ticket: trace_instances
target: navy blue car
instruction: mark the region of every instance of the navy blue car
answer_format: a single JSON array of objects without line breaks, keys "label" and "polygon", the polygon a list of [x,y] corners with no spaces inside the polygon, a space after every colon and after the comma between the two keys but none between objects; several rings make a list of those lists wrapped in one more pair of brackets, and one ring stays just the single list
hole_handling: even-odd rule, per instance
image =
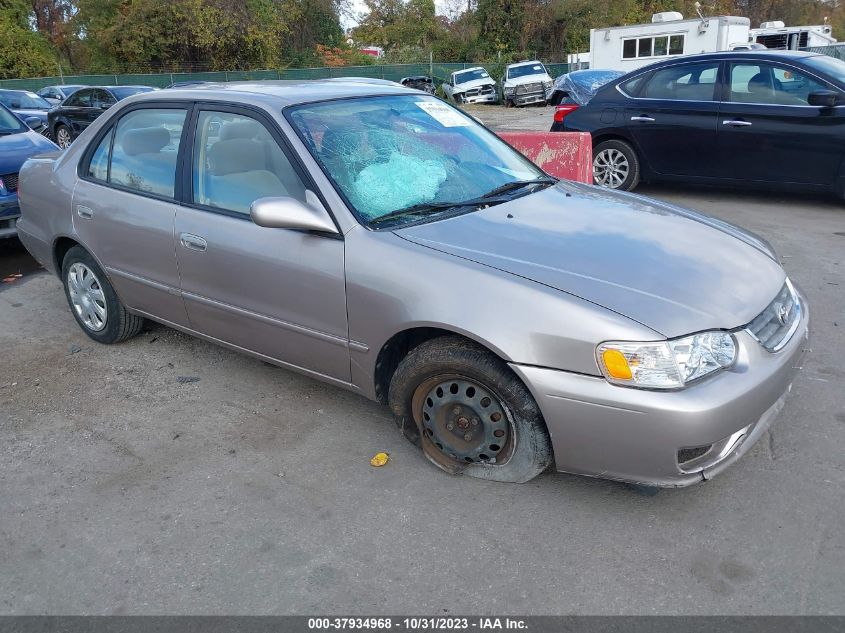
[{"label": "navy blue car", "polygon": [[32,156],[59,149],[54,143],[32,130],[19,118],[0,103],[0,239],[16,235],[15,223],[20,214],[17,195],[18,173],[24,162]]},{"label": "navy blue car", "polygon": [[687,183],[745,185],[845,193],[845,62],[828,56],[791,51],[744,51],[687,56],[660,62],[624,75],[602,87],[588,104],[557,113],[551,131],[585,131],[593,135],[593,168],[595,184],[630,191],[641,181],[680,181]]}]

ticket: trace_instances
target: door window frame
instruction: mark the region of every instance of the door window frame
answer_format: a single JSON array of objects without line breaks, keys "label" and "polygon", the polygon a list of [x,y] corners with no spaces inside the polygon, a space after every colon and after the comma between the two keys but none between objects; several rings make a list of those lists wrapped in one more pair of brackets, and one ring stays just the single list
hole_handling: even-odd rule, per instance
[{"label": "door window frame", "polygon": [[262,109],[243,104],[235,104],[230,102],[196,101],[189,120],[190,137],[181,176],[183,197],[180,203],[182,206],[252,222],[249,215],[223,208],[204,205],[194,201],[193,182],[193,166],[196,136],[200,113],[205,112],[217,112],[251,118],[264,127],[279,147],[305,188],[316,194],[340,233],[340,228],[321,193],[291,145],[286,135],[279,129],[277,124]]},{"label": "door window frame", "polygon": [[[726,62],[722,60],[687,60],[655,68],[628,79],[616,85],[616,89],[624,96],[629,99],[643,101],[673,103],[701,103],[718,104],[723,101],[726,67]],[[682,66],[697,64],[707,64],[715,63],[717,67],[717,73],[714,85],[713,99],[708,100],[674,99],[658,98],[641,96],[648,85],[652,80],[655,73]],[[643,77],[643,81],[637,86],[636,96],[628,94],[622,90],[621,85],[630,83],[639,77]]]},{"label": "door window frame", "polygon": [[[235,218],[243,221],[252,222],[251,216],[217,207],[210,207],[193,202],[193,155],[196,130],[200,111],[224,112],[250,117],[264,126],[279,146],[305,187],[316,195],[337,229],[337,233],[314,233],[322,237],[343,240],[343,232],[328,202],[300,158],[287,136],[273,119],[261,108],[244,104],[221,101],[192,101],[181,99],[171,100],[157,99],[120,106],[116,105],[103,117],[108,117],[106,123],[88,143],[77,166],[77,175],[81,180],[141,197],[167,202],[176,205]],[[112,131],[123,117],[134,111],[151,109],[185,109],[186,115],[177,155],[174,197],[171,198],[96,179],[89,175],[90,160],[103,138]],[[108,172],[110,178],[114,135],[109,150]]]},{"label": "door window frame", "polygon": [[[138,196],[175,204],[180,204],[182,180],[181,175],[188,125],[192,114],[193,104],[188,101],[147,101],[128,105],[122,108],[113,116],[109,118],[107,122],[88,144],[78,164],[77,175],[82,180],[123,192],[133,194]],[[123,118],[133,112],[140,110],[159,110],[162,109],[186,110],[186,113],[181,135],[174,175],[174,194],[172,198],[154,193],[131,188],[110,181],[106,182],[90,176],[89,172],[91,160],[100,143],[106,135],[112,133]],[[116,134],[112,134],[109,150],[108,177],[111,177],[111,165],[114,141]]]}]

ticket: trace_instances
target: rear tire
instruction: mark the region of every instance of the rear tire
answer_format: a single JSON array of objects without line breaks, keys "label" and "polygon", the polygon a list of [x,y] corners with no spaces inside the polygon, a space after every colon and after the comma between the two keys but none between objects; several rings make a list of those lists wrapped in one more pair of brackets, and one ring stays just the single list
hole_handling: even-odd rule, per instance
[{"label": "rear tire", "polygon": [[593,151],[593,175],[595,184],[606,188],[625,191],[633,190],[640,182],[640,162],[634,148],[628,143],[621,140],[609,140],[598,144]]},{"label": "rear tire", "polygon": [[62,263],[62,279],[68,303],[76,321],[88,336],[99,343],[110,344],[121,342],[137,335],[143,327],[144,319],[128,312],[118,298],[105,273],[90,254],[79,245],[68,250]]},{"label": "rear tire", "polygon": [[527,388],[503,361],[484,348],[461,337],[445,336],[425,342],[412,350],[400,363],[391,381],[388,400],[397,425],[411,442],[422,447],[427,458],[443,470],[454,474],[463,473],[476,478],[515,483],[527,482],[546,470],[552,462],[551,441],[540,410]]}]

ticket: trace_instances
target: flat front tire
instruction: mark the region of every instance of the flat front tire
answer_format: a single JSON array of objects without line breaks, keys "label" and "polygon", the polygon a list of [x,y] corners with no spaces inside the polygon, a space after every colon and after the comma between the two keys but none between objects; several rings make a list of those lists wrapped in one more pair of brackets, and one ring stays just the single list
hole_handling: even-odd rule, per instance
[{"label": "flat front tire", "polygon": [[636,152],[629,143],[619,140],[610,140],[598,144],[593,151],[593,171],[594,181],[596,185],[612,189],[627,191],[633,190],[640,182],[640,163]]},{"label": "flat front tire", "polygon": [[105,273],[91,255],[83,247],[75,246],[66,253],[62,266],[62,278],[67,300],[72,313],[78,324],[88,336],[99,343],[110,344],[121,342],[138,334],[143,327],[144,319],[128,312],[118,298]]},{"label": "flat front tire", "polygon": [[389,403],[398,427],[412,443],[421,447],[427,458],[440,468],[452,474],[463,473],[477,478],[514,483],[527,482],[546,470],[552,462],[551,441],[540,410],[527,388],[504,362],[486,349],[461,337],[446,336],[425,342],[412,350],[400,363],[391,381],[389,392]]}]

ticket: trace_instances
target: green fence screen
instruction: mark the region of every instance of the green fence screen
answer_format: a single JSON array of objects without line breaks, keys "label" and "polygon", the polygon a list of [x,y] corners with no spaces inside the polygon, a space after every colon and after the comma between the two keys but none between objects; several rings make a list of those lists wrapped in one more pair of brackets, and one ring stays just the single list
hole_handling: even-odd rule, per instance
[{"label": "green fence screen", "polygon": [[[281,70],[141,74],[70,75],[22,79],[0,80],[0,88],[36,91],[44,86],[65,84],[96,85],[146,85],[162,88],[175,82],[196,81],[226,82],[231,81],[325,79],[343,77],[365,77],[397,81],[407,76],[432,74],[438,85],[448,78],[451,72],[483,64],[459,63],[436,63],[429,63],[332,67],[310,68],[289,68]],[[551,76],[555,77],[568,71],[568,64],[545,64]]]}]

